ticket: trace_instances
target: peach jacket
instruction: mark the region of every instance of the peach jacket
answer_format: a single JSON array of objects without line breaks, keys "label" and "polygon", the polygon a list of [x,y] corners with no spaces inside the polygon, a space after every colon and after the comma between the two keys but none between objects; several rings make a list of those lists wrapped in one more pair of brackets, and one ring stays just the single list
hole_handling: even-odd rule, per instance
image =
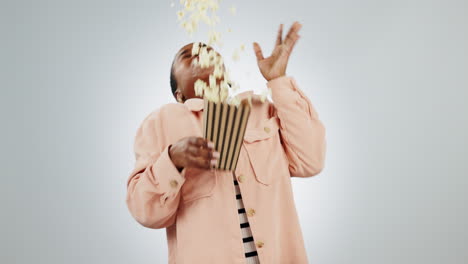
[{"label": "peach jacket", "polygon": [[[136,134],[134,143],[135,165],[128,178],[126,203],[132,216],[144,227],[155,229],[166,228],[169,264],[188,264],[246,264],[233,181],[232,172],[213,169],[209,170],[186,168],[179,173],[167,154],[169,146],[185,136],[202,136],[203,99],[191,98],[182,103],[168,103],[150,113],[143,121]],[[241,99],[252,94],[252,107],[235,174],[239,185],[261,264],[307,264],[308,260],[292,191],[291,177],[310,177],[318,174],[324,167],[326,148],[325,128],[311,102],[300,89],[293,77],[281,76],[266,83],[271,90],[273,103],[266,99],[264,103],[251,90],[240,94]]]}]

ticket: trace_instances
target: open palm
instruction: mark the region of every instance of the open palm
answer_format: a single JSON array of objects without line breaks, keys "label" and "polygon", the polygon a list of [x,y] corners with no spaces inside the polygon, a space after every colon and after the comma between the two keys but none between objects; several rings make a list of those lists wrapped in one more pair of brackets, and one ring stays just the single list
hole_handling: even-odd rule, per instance
[{"label": "open palm", "polygon": [[291,27],[288,32],[285,39],[282,39],[283,29],[283,24],[280,25],[274,49],[269,57],[264,58],[260,45],[256,42],[253,43],[254,52],[256,56],[259,69],[262,74],[267,81],[280,77],[285,75],[288,61],[294,46],[299,38],[298,32],[302,26],[297,20]]}]

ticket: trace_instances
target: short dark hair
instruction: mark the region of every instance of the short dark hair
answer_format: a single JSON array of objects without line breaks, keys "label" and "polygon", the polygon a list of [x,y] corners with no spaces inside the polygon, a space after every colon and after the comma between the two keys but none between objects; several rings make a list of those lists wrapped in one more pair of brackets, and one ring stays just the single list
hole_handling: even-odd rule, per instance
[{"label": "short dark hair", "polygon": [[174,61],[171,66],[170,73],[170,84],[173,96],[175,97],[175,93],[177,89],[177,81],[175,77],[174,70]]}]

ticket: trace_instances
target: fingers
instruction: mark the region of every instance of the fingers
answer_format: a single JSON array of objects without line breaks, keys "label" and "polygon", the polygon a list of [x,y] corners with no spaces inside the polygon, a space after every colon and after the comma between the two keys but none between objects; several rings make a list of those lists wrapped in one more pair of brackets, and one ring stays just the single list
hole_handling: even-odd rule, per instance
[{"label": "fingers", "polygon": [[208,159],[204,159],[200,157],[192,156],[191,155],[188,157],[189,165],[188,167],[193,167],[205,169],[210,169],[212,166],[212,161]]},{"label": "fingers", "polygon": [[291,53],[300,36],[298,33],[302,26],[299,22],[296,21],[291,27],[284,42],[285,46],[286,53],[284,53],[285,56],[289,56]]},{"label": "fingers", "polygon": [[191,155],[202,158],[207,159],[219,158],[219,152],[216,151],[216,150],[209,148],[201,148],[193,146],[189,146],[188,151]]},{"label": "fingers", "polygon": [[292,38],[291,42],[288,46],[284,47],[286,48],[286,55],[290,55],[294,47],[297,42],[297,41],[300,37],[301,36],[296,33]]},{"label": "fingers", "polygon": [[207,169],[213,168],[217,163],[220,156],[219,152],[215,151],[213,142],[211,142],[201,137],[194,137],[190,139],[190,144],[187,148],[187,156],[189,167],[195,167]]},{"label": "fingers", "polygon": [[283,28],[283,24],[280,24],[278,32],[277,39],[275,45],[277,46],[282,44],[282,40]]},{"label": "fingers", "polygon": [[256,57],[258,61],[264,59],[262,51],[258,43],[254,41],[253,46]]},{"label": "fingers", "polygon": [[302,26],[299,22],[295,21],[289,30],[284,42],[284,43],[287,47],[291,47],[293,44],[297,39],[299,35],[298,36],[298,32],[301,28]]},{"label": "fingers", "polygon": [[201,137],[191,137],[190,140],[190,144],[194,145],[195,147],[210,148],[214,148],[214,143],[207,140]]},{"label": "fingers", "polygon": [[[219,153],[217,156],[215,154],[216,152],[212,154],[198,155],[189,155],[190,167],[196,167],[206,169],[210,169],[216,166],[218,162],[219,159],[215,157],[219,157]],[[214,158],[209,158],[209,157],[213,157]]]}]

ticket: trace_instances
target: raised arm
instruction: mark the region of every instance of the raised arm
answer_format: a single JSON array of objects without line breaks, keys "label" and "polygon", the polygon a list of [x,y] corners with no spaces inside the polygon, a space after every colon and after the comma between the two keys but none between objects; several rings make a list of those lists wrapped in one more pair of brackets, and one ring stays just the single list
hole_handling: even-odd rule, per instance
[{"label": "raised arm", "polygon": [[325,129],[309,99],[299,88],[293,78],[286,76],[286,70],[289,58],[296,43],[300,37],[298,33],[302,26],[299,22],[294,22],[283,40],[283,25],[281,24],[278,31],[274,48],[270,56],[265,58],[259,44],[254,41],[253,48],[256,56],[259,69],[262,74],[267,81],[267,86],[271,88],[273,101],[280,123],[280,132],[283,146],[289,161],[289,169],[291,176],[304,177],[309,177],[317,174],[323,169],[326,149]]},{"label": "raised arm", "polygon": [[272,80],[267,83],[268,87],[272,89],[272,94],[273,104],[276,110],[276,114],[280,121],[280,135],[284,149],[289,161],[289,170],[292,177],[308,177],[316,175],[321,172],[324,166],[326,151],[326,142],[325,127],[319,119],[318,115],[309,99],[299,88],[296,82],[292,77],[283,76]]}]

